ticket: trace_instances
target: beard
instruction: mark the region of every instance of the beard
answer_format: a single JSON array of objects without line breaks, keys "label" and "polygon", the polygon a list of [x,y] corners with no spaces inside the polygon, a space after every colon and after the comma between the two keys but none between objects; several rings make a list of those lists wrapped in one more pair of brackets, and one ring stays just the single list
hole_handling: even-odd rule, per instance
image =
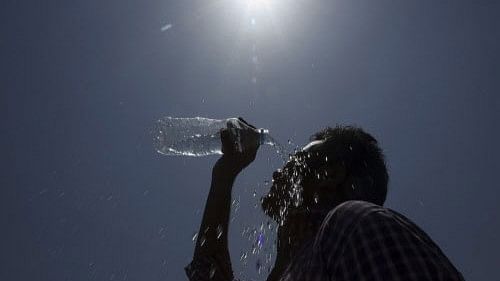
[{"label": "beard", "polygon": [[304,158],[299,156],[294,156],[283,168],[276,171],[273,175],[273,183],[268,194],[261,198],[261,206],[265,214],[267,215],[277,222],[282,223],[285,219],[290,211],[294,212],[299,211],[304,211],[310,203],[309,196],[304,191],[306,186],[311,187],[310,185],[316,183],[311,179],[311,175],[315,175],[309,167],[304,163],[302,163]]},{"label": "beard", "polygon": [[265,214],[267,215],[277,222],[282,224],[290,211],[296,211],[304,208],[303,192],[303,188],[299,181],[282,182],[274,182],[268,194],[261,198],[261,206]]},{"label": "beard", "polygon": [[280,211],[286,206],[285,201],[282,194],[278,191],[278,187],[274,184],[273,184],[268,194],[267,194],[261,198],[261,207],[265,214],[277,222],[278,222],[282,219],[280,216]]}]

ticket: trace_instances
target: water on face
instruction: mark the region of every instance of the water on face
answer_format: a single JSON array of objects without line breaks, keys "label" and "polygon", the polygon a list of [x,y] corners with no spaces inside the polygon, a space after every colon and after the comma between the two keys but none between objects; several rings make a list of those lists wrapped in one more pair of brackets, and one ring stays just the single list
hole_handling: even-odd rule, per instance
[{"label": "water on face", "polygon": [[[241,229],[240,234],[242,238],[247,241],[247,247],[240,252],[240,264],[245,268],[251,265],[248,269],[253,270],[259,275],[264,274],[263,276],[271,271],[274,265],[275,254],[277,249],[277,229],[285,224],[285,219],[288,215],[290,211],[303,208],[304,201],[303,196],[303,174],[310,169],[305,164],[304,157],[308,157],[308,155],[293,155],[289,156],[287,152],[292,150],[286,148],[275,142],[276,153],[281,156],[282,163],[284,164],[283,170],[279,170],[283,181],[277,182],[273,182],[272,186],[278,185],[279,190],[283,191],[282,197],[279,201],[278,216],[277,223],[267,218],[257,223],[248,223]],[[251,200],[259,200],[259,194],[255,195],[256,190],[263,190],[267,193],[270,185],[269,181],[263,181],[265,189],[255,188],[251,189]],[[256,202],[255,206],[261,205],[261,202]],[[260,209],[255,211],[260,213]],[[317,202],[318,198],[314,201]]]}]

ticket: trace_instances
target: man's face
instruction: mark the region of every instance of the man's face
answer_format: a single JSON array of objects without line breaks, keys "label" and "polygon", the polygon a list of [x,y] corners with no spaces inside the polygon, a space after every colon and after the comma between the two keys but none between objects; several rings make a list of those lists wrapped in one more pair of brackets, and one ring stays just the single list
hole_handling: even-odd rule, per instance
[{"label": "man's face", "polygon": [[273,173],[272,185],[268,194],[262,198],[262,207],[265,213],[280,223],[291,212],[303,211],[307,206],[312,205],[317,200],[315,190],[317,189],[318,183],[324,175],[319,167],[324,165],[328,160],[321,154],[321,147],[324,141],[320,140],[311,142],[290,158],[283,168],[278,170]]}]

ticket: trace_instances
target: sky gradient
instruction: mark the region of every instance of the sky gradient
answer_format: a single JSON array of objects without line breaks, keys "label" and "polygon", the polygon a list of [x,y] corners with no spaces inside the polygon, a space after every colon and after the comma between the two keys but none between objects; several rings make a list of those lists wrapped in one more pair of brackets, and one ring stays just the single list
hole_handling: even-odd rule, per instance
[{"label": "sky gradient", "polygon": [[[500,88],[500,4],[495,1],[381,1],[267,0],[272,9],[248,8],[243,0],[225,1],[188,0],[166,1],[3,1],[0,11],[0,99],[2,127],[0,246],[0,280],[186,280],[182,269],[190,260],[194,246],[191,238],[199,226],[203,205],[209,188],[211,169],[217,157],[189,158],[161,156],[154,152],[148,132],[155,120],[163,116],[224,118],[241,116],[258,127],[266,127],[280,142],[302,146],[315,131],[332,124],[356,124],[376,136],[386,154],[390,176],[387,206],[408,216],[432,237],[468,280],[494,280],[500,259],[500,211],[498,183]],[[265,183],[280,163],[272,148],[262,147],[255,162],[239,176],[232,195],[240,202],[229,235],[235,275],[248,279],[265,280],[265,274],[258,275],[254,264],[256,257],[249,257],[246,265],[238,260],[252,243],[240,235],[245,227],[258,227],[265,219],[254,205],[268,187]]]}]

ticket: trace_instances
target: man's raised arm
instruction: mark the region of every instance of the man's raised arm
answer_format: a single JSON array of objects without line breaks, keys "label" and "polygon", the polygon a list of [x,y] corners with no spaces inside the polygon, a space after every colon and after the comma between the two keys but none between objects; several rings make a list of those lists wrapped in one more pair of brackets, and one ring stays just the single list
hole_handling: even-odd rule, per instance
[{"label": "man's raised arm", "polygon": [[[214,281],[229,281],[233,279],[233,276],[228,246],[228,228],[231,205],[231,196],[233,183],[237,175],[254,160],[259,146],[259,135],[255,128],[240,118],[237,125],[229,123],[228,128],[221,131],[222,150],[223,155],[216,163],[213,168],[211,186],[206,203],[202,221],[198,234],[192,263],[186,267],[186,273],[191,281],[209,280]],[[239,143],[235,143],[238,138]]]}]

